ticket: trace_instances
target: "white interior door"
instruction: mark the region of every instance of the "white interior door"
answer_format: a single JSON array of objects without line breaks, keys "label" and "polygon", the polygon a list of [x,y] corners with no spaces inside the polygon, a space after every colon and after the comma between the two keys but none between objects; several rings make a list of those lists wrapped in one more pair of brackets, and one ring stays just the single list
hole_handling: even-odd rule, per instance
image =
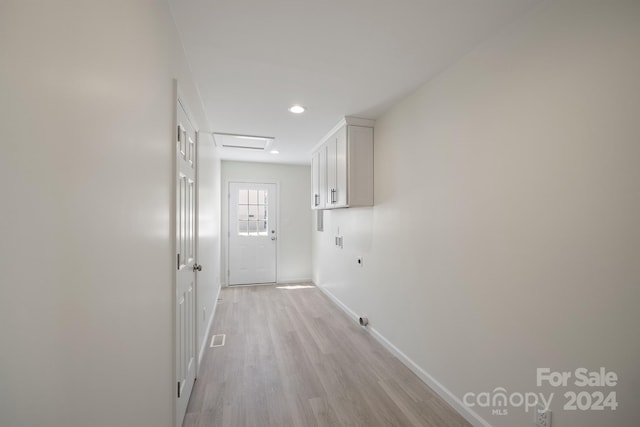
[{"label": "white interior door", "polygon": [[195,378],[196,362],[195,293],[196,279],[196,222],[197,218],[196,209],[197,188],[196,183],[197,136],[196,131],[181,103],[177,104],[176,173],[176,268],[176,320],[175,324],[176,350],[176,425],[181,427]]},{"label": "white interior door", "polygon": [[229,248],[228,265],[228,285],[271,283],[276,282],[277,216],[277,185],[270,183],[253,183],[231,182],[229,186],[229,203],[228,244]]}]

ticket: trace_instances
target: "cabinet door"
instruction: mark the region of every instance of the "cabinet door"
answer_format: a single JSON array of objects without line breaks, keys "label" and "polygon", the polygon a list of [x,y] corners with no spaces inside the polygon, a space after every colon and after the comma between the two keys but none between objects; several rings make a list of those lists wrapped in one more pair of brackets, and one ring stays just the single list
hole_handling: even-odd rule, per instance
[{"label": "cabinet door", "polygon": [[311,206],[312,209],[325,209],[326,202],[327,182],[327,173],[326,169],[327,165],[326,158],[326,146],[323,145],[320,149],[313,154],[312,161],[312,171]]},{"label": "cabinet door", "polygon": [[311,194],[311,209],[319,209],[320,201],[320,151],[318,151],[313,154],[311,168],[311,173],[312,175],[311,179],[312,183]]},{"label": "cabinet door", "polygon": [[322,146],[319,151],[319,178],[318,176],[319,184],[318,192],[319,196],[319,202],[318,209],[325,209],[327,202],[326,203],[327,181],[327,153],[326,146]]},{"label": "cabinet door", "polygon": [[337,174],[336,170],[337,164],[337,156],[336,135],[331,136],[325,144],[326,150],[326,170],[327,174],[326,201],[326,208],[332,208],[336,207],[337,199]]},{"label": "cabinet door", "polygon": [[334,207],[348,207],[348,147],[347,138],[347,128],[343,127],[337,132],[335,140],[336,154],[336,164],[335,168],[336,172],[336,178],[334,198],[335,202]]}]

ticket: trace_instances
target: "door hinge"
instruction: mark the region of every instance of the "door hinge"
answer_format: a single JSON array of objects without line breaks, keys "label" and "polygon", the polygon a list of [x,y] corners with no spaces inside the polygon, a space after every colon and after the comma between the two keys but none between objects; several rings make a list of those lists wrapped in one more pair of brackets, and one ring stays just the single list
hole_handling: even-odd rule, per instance
[{"label": "door hinge", "polygon": [[177,397],[180,398],[181,396],[181,392],[180,381],[178,381],[177,384]]}]

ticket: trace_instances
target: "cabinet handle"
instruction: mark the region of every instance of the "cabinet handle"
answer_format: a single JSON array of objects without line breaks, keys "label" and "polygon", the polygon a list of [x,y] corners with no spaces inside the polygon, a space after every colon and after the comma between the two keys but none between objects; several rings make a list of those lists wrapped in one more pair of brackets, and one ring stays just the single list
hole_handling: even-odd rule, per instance
[{"label": "cabinet handle", "polygon": [[331,189],[331,203],[333,204],[337,202],[337,197],[335,197],[337,190],[335,189]]},{"label": "cabinet handle", "polygon": [[314,206],[319,206],[319,194],[314,194]]}]

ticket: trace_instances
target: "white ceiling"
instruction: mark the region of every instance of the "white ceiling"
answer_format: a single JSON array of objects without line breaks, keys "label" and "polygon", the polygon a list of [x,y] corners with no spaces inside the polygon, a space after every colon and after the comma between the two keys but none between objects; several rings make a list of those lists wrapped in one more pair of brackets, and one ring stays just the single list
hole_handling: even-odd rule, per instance
[{"label": "white ceiling", "polygon": [[[208,131],[275,137],[272,148],[281,151],[278,155],[221,149],[221,158],[226,159],[283,163],[309,163],[310,150],[342,117],[347,115],[376,119],[391,106],[525,12],[538,0],[168,0],[211,126]],[[308,111],[298,116],[288,112],[288,107],[296,103],[306,106]]]}]

